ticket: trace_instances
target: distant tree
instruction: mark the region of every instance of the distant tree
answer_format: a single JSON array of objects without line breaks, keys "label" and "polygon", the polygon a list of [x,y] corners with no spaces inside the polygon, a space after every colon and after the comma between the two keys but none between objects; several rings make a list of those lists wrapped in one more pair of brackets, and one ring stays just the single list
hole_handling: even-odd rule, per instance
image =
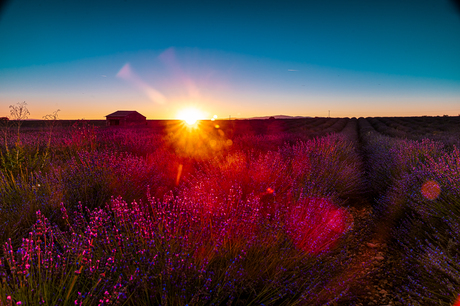
[{"label": "distant tree", "polygon": [[268,118],[270,119],[268,120],[275,120],[276,118],[272,116]]}]

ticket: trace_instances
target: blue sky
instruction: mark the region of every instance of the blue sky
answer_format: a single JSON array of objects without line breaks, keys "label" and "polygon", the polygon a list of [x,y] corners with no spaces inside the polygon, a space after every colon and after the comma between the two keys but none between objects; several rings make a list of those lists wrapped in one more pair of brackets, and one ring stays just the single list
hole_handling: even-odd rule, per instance
[{"label": "blue sky", "polygon": [[58,109],[61,119],[99,119],[116,110],[137,110],[151,119],[172,119],[184,107],[192,106],[201,109],[207,118],[216,115],[220,118],[277,115],[327,116],[329,109],[332,117],[450,115],[460,115],[460,13],[449,0],[392,1],[341,1],[335,0],[313,1],[148,1],[121,0],[101,1],[11,0],[4,8],[0,17],[0,116],[8,115],[8,105],[27,101],[32,118],[39,118]]}]

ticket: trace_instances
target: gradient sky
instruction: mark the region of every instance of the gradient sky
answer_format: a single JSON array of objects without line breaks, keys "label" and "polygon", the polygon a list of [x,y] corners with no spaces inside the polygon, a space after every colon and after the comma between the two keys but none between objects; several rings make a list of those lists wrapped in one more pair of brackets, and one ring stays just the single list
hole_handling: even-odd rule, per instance
[{"label": "gradient sky", "polygon": [[330,109],[332,117],[449,115],[460,115],[460,11],[448,0],[403,0],[371,1],[367,0],[277,1],[203,0],[199,1],[69,0],[12,0],[3,6],[0,16],[0,116],[10,115],[8,106],[26,100],[32,117],[37,119],[58,109],[60,119],[99,119],[116,110],[137,110],[149,119],[172,119],[184,107],[193,106],[202,110],[208,118],[216,114],[219,118],[276,115],[327,116]]}]

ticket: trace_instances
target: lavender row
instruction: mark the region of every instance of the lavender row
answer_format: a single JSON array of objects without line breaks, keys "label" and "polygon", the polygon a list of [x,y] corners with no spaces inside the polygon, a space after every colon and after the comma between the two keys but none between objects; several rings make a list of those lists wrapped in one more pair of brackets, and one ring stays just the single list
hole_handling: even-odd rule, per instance
[{"label": "lavender row", "polygon": [[[460,238],[460,187],[459,183],[460,171],[460,156],[457,148],[451,149],[443,143],[426,139],[419,141],[393,138],[377,134],[369,128],[368,133],[362,133],[368,158],[368,173],[377,203],[377,213],[391,228],[390,251],[400,255],[400,287],[399,295],[404,305],[452,305],[457,299],[460,293],[460,264],[458,251]],[[367,127],[364,121],[361,126]]]}]

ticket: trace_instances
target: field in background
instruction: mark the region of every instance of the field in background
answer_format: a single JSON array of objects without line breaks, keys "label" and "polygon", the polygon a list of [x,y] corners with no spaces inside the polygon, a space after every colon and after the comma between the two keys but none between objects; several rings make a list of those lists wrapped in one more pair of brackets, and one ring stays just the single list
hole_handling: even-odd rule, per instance
[{"label": "field in background", "polygon": [[[149,121],[146,126],[105,127],[103,121],[24,121],[19,131],[12,122],[2,126],[2,143],[0,161],[0,241],[5,247],[0,253],[0,304],[47,305],[296,305],[354,304],[357,300],[353,288],[364,286],[361,277],[354,272],[361,246],[373,235],[388,245],[388,252],[399,258],[398,279],[390,279],[389,294],[405,305],[453,305],[460,292],[460,164],[458,148],[460,140],[460,117],[414,117],[410,118],[319,118],[262,120],[202,121],[191,127],[179,121]],[[368,210],[365,221],[360,220],[359,211]]]}]

